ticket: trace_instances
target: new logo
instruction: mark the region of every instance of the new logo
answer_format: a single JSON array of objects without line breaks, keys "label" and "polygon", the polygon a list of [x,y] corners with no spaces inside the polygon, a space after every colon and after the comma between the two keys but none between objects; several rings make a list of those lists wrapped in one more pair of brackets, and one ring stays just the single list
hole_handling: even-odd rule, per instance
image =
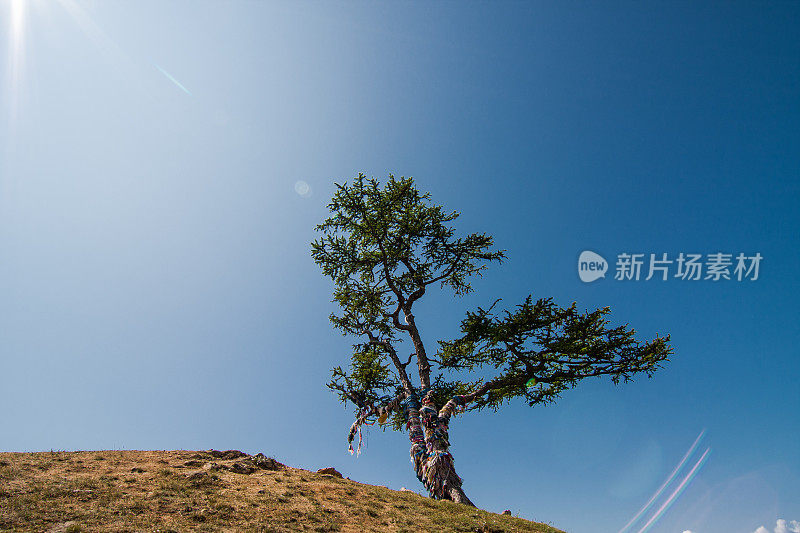
[{"label": "new logo", "polygon": [[582,282],[592,282],[602,277],[604,277],[608,269],[608,263],[603,257],[596,253],[591,251],[582,251],[578,260],[578,274]]}]

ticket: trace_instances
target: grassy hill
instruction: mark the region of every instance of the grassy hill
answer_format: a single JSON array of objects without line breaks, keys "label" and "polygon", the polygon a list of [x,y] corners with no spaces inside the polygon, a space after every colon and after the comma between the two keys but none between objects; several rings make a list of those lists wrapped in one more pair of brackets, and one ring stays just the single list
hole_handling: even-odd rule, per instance
[{"label": "grassy hill", "polygon": [[85,531],[250,531],[267,532],[304,531],[511,532],[559,533],[556,528],[505,515],[499,515],[444,501],[435,501],[412,492],[400,491],[360,483],[339,477],[337,472],[322,473],[287,467],[260,454],[253,456],[234,451],[212,451],[127,451],[0,453],[0,531],[74,532]]}]

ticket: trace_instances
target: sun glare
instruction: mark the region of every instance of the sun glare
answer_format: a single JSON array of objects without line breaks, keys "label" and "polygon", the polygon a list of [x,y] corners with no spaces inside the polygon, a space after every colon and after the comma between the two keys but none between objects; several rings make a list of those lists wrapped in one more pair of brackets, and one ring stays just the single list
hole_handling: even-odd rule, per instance
[{"label": "sun glare", "polygon": [[17,113],[19,85],[21,81],[23,58],[25,12],[26,4],[25,0],[10,0],[8,4],[9,14],[9,34],[10,40],[8,50],[8,64],[7,78],[9,98],[8,102],[10,114],[10,118],[12,122]]},{"label": "sun glare", "polygon": [[22,42],[24,18],[25,2],[24,0],[10,0],[10,14],[12,49],[12,53],[16,52],[21,46]]},{"label": "sun glare", "polygon": [[25,0],[10,0],[10,25],[11,23],[10,33],[11,41],[10,46],[12,73],[19,68],[20,56],[22,52],[24,21]]}]

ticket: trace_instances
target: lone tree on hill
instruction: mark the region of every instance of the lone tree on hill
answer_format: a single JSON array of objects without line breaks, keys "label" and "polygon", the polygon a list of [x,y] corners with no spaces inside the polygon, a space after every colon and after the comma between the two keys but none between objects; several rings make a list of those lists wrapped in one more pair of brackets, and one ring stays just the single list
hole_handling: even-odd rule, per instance
[{"label": "lone tree on hill", "polygon": [[[329,207],[331,216],[315,228],[323,235],[312,243],[312,256],[325,275],[334,280],[334,300],[342,310],[330,317],[335,328],[360,339],[354,346],[349,370],[335,367],[328,387],[337,392],[343,402],[356,406],[356,417],[348,436],[351,454],[356,433],[360,452],[361,424],[386,424],[396,430],[407,429],[411,443],[411,457],[417,476],[433,497],[473,505],[464,492],[449,449],[448,424],[453,413],[497,408],[519,396],[531,405],[551,403],[585,377],[608,376],[615,384],[642,373],[650,377],[672,353],[668,336],[644,342],[637,341],[627,325],[613,327],[608,322],[609,307],[580,313],[575,303],[563,309],[550,298],[535,300],[530,296],[512,310],[495,313],[494,306],[467,313],[461,324],[461,336],[451,341],[440,341],[437,353],[429,355],[412,310],[432,285],[451,289],[457,296],[471,292],[470,277],[481,274],[490,262],[504,260],[504,252],[493,249],[493,238],[483,233],[457,237],[452,225],[459,215],[431,202],[429,194],[421,194],[411,178],[389,176],[385,186],[361,174],[350,184],[339,185]],[[400,357],[398,346],[407,335],[415,350],[408,359]]]}]

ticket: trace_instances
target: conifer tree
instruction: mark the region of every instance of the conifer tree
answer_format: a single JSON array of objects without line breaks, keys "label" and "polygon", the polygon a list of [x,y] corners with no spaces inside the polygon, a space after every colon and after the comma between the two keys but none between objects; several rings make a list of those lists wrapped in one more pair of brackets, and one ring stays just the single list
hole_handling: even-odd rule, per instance
[{"label": "conifer tree", "polygon": [[[348,369],[337,366],[328,385],[342,401],[355,407],[355,419],[348,436],[351,451],[362,424],[378,423],[409,434],[413,469],[432,497],[473,505],[464,492],[451,455],[448,428],[453,414],[499,408],[518,397],[532,406],[552,402],[583,379],[608,375],[615,384],[641,374],[650,377],[672,354],[668,335],[644,342],[637,341],[628,325],[611,326],[608,307],[582,312],[574,304],[561,308],[550,297],[534,300],[531,295],[514,308],[500,312],[494,310],[498,303],[466,313],[456,339],[439,341],[435,354],[429,353],[413,311],[429,290],[444,289],[461,296],[472,291],[470,280],[506,255],[494,247],[493,237],[480,232],[458,237],[453,224],[460,214],[446,211],[417,189],[412,178],[389,176],[384,186],[360,173],[351,184],[340,184],[328,207],[331,215],[315,228],[323,235],[312,243],[312,257],[334,284],[333,298],[341,310],[330,317],[333,327],[356,338]],[[407,358],[400,355],[402,341],[409,340],[414,352]]]}]

